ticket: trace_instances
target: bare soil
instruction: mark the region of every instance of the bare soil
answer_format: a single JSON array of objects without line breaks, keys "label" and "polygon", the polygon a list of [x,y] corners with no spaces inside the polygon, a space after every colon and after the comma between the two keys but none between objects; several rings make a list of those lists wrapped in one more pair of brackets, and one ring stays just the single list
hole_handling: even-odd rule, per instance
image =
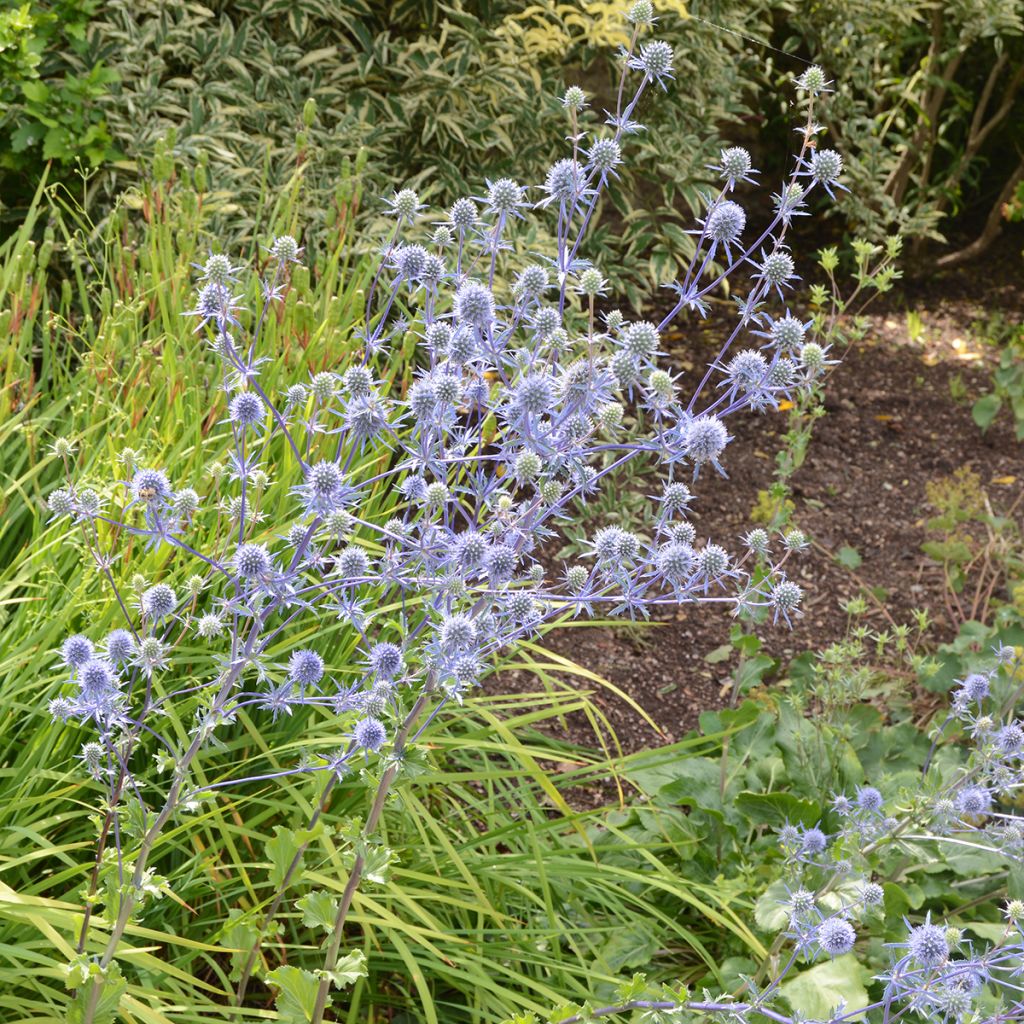
[{"label": "bare soil", "polygon": [[[926,608],[937,623],[936,641],[951,634],[940,569],[921,553],[929,515],[925,485],[966,465],[979,475],[995,508],[1009,508],[1024,487],[1024,448],[1016,442],[1008,413],[983,435],[970,416],[973,400],[988,390],[998,350],[986,339],[1004,323],[1024,320],[1024,271],[1019,242],[1004,244],[1000,271],[981,281],[970,270],[911,284],[873,318],[868,338],[844,353],[827,386],[826,415],[817,422],[806,461],[793,479],[796,523],[815,545],[786,567],[805,590],[804,613],[790,628],[768,625],[759,629],[765,652],[785,664],[799,652],[821,649],[843,637],[848,619],[841,604],[870,588],[884,588],[884,608],[895,622],[908,621],[913,608]],[[609,680],[639,704],[658,728],[612,692],[568,675],[558,677],[571,687],[589,689],[627,752],[675,740],[696,726],[699,713],[728,703],[735,660],[707,662],[707,655],[728,642],[731,615],[705,606],[686,606],[659,616],[652,627],[570,627],[548,633],[544,645]],[[749,527],[759,492],[769,487],[786,420],[784,413],[742,416],[729,422],[734,438],[726,453],[727,479],[703,474],[695,489],[694,521],[699,534],[736,546]],[[670,343],[669,359],[692,379],[717,354],[723,320],[714,317]],[[539,681],[527,672],[505,672],[488,684],[505,693],[537,690]],[[569,739],[593,745],[593,729],[582,715],[567,720]],[[840,547],[854,547],[863,560],[854,573],[833,557]],[[867,612],[880,629],[888,622],[880,606]]]}]

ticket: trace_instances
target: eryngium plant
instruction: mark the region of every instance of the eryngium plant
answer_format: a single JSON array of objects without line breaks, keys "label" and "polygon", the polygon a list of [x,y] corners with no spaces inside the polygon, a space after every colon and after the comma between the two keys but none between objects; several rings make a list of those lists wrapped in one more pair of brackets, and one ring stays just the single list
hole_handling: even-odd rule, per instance
[{"label": "eryngium plant", "polygon": [[[312,1021],[320,1022],[329,1000],[347,917],[390,786],[403,769],[409,745],[436,714],[461,702],[500,654],[565,614],[646,615],[659,606],[695,602],[727,605],[738,613],[767,608],[776,621],[798,613],[802,591],[784,572],[796,544],[753,531],[739,553],[702,536],[687,517],[699,473],[724,472],[730,415],[773,408],[810,385],[829,360],[783,301],[796,276],[785,233],[818,190],[831,195],[842,169],[838,154],[815,146],[814,98],[828,87],[823,72],[813,67],[797,83],[808,108],[792,173],[779,187],[769,225],[753,240],[733,190],[755,175],[745,149],[721,152],[719,193],[709,196],[688,273],[672,285],[678,301],[662,320],[629,322],[615,310],[596,317],[605,279],[580,253],[601,194],[617,175],[642,96],[672,80],[673,52],[663,41],[640,42],[650,4],[634,7],[632,41],[623,57],[617,105],[602,133],[575,131],[582,90],[567,91],[572,150],[534,187],[503,177],[430,219],[412,190],[399,190],[387,203],[395,221],[366,300],[365,324],[356,342],[338,350],[336,366],[272,395],[261,386],[261,328],[287,293],[291,269],[304,255],[294,237],[278,236],[260,258],[258,302],[246,309],[241,275],[255,271],[214,253],[201,268],[192,318],[221,359],[226,405],[220,503],[128,451],[123,475],[100,493],[69,480],[49,497],[51,512],[71,520],[124,614],[124,626],[103,638],[71,635],[59,653],[68,678],[50,705],[55,718],[90,732],[81,754],[85,769],[106,791],[96,871],[114,849],[115,884],[107,886],[108,939],[100,956],[85,954],[88,913],[70,975],[83,1024],[112,1011],[123,982],[115,959],[125,928],[157,882],[148,861],[161,830],[208,799],[193,769],[243,708],[278,716],[316,707],[337,714],[340,745],[331,756],[310,756],[287,771],[324,776],[323,808],[337,779],[365,766],[379,778],[320,972]],[[611,527],[594,532],[587,557],[556,570],[541,557],[562,523],[626,462],[645,466],[659,509],[642,534]],[[685,311],[704,315],[707,297],[728,278],[738,299],[736,325],[702,378],[686,388],[660,361],[662,331]],[[290,637],[308,637],[326,619],[340,619],[358,635],[359,664],[332,665],[332,651],[297,641],[286,663],[267,653]],[[129,595],[114,578],[115,561],[144,546],[174,552],[163,580],[137,579]],[[405,394],[387,383],[389,351],[417,338],[423,367]],[[550,218],[556,243],[552,252],[520,256],[522,228],[530,217]],[[143,748],[153,744],[168,781],[160,791],[135,776]],[[269,493],[291,493],[288,520],[266,522]],[[201,551],[191,541],[212,531],[218,540]],[[166,723],[191,721],[186,742]],[[204,671],[197,668],[196,643],[209,646]],[[243,1000],[255,949],[238,988]],[[59,449],[70,468],[72,445],[63,441]],[[627,100],[630,72],[639,80]]]},{"label": "eryngium plant", "polygon": [[[750,1024],[801,1024],[806,1006],[787,998],[786,984],[812,985],[830,1024],[864,1020],[884,1024],[907,1018],[938,1024],[1009,1024],[1024,1019],[1024,899],[1006,899],[1000,910],[1001,925],[987,919],[985,942],[969,936],[966,930],[933,919],[930,910],[918,924],[904,918],[897,941],[881,943],[886,917],[905,897],[900,889],[922,868],[933,867],[940,849],[1003,860],[1013,871],[1024,861],[1024,818],[1011,810],[1024,779],[1024,725],[1017,716],[1024,663],[1015,649],[998,644],[987,670],[966,675],[953,690],[949,716],[935,729],[935,741],[913,785],[889,780],[833,795],[830,816],[834,826],[787,823],[777,830],[784,874],[757,900],[756,917],[762,928],[778,933],[765,958],[732,994],[695,993],[683,985],[652,985],[639,973],[619,987],[620,1002],[611,1005],[558,1008],[550,1019],[569,1024],[641,1013],[637,1019],[654,1024],[669,1024],[701,1018]],[[936,765],[934,756],[943,733],[959,730],[967,754],[962,763]],[[870,994],[861,980],[864,962],[878,969]],[[1001,894],[997,890],[966,904],[975,912]],[[535,1016],[526,1013],[503,1024],[537,1024]],[[799,968],[816,961],[817,967],[804,971]]]}]

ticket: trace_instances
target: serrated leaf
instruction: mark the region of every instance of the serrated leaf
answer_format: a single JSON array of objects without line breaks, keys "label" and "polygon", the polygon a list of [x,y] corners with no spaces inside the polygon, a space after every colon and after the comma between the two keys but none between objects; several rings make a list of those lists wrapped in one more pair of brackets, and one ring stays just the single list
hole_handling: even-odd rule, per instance
[{"label": "serrated leaf", "polygon": [[297,906],[302,911],[304,926],[311,928],[321,928],[326,932],[330,932],[333,928],[338,909],[338,900],[325,891],[313,891],[298,899]]},{"label": "serrated leaf", "polygon": [[[276,887],[281,885],[300,845],[293,830],[280,826],[274,826],[274,836],[266,841],[265,848],[271,865],[269,875],[270,883]],[[301,860],[298,868],[301,870]]]},{"label": "serrated leaf", "polygon": [[312,1019],[320,982],[319,977],[312,972],[291,966],[281,966],[265,974],[266,981],[278,990],[274,1001],[279,1014],[279,1020],[285,1024],[308,1024]]},{"label": "serrated leaf", "polygon": [[[114,961],[103,971],[102,978],[103,985],[90,1019],[93,1024],[112,1024],[117,1018],[121,997],[127,989],[127,981],[122,975],[118,964]],[[67,1009],[67,1024],[81,1024],[88,1008],[92,1004],[96,974],[94,970],[91,979],[76,990]]]},{"label": "serrated leaf", "polygon": [[364,850],[364,860],[363,877],[366,881],[376,884],[383,884],[387,881],[394,855],[392,850],[386,847],[378,845],[368,846]]},{"label": "serrated leaf", "polygon": [[862,558],[859,552],[855,548],[848,546],[844,546],[839,548],[836,554],[836,560],[839,564],[848,569],[853,570],[857,569],[862,563]]},{"label": "serrated leaf", "polygon": [[331,971],[322,972],[331,980],[333,986],[337,988],[345,988],[368,976],[365,954],[358,949],[347,954],[339,960],[335,968]]},{"label": "serrated leaf", "polygon": [[619,1000],[624,1003],[629,1002],[638,998],[646,991],[648,987],[646,975],[643,973],[634,973],[631,979],[618,985],[616,989],[616,994]]},{"label": "serrated leaf", "polygon": [[577,1004],[565,1004],[554,1009],[548,1016],[548,1024],[558,1024],[568,1018],[581,1013],[582,1007]]}]

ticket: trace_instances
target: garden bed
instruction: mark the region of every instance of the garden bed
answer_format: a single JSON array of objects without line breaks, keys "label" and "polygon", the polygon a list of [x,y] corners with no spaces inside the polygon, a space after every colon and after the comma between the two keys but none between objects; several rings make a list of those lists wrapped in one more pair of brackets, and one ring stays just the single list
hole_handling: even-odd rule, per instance
[{"label": "garden bed", "polygon": [[[982,341],[979,324],[1000,311],[1011,322],[1024,312],[1024,293],[1011,269],[1020,240],[1008,239],[999,249],[995,271],[979,289],[975,270],[967,270],[935,280],[912,283],[886,311],[872,316],[868,338],[846,354],[827,384],[826,414],[816,425],[806,461],[793,479],[794,521],[814,543],[796,558],[792,575],[805,590],[804,614],[789,628],[760,627],[763,651],[784,665],[799,652],[821,649],[842,638],[848,620],[842,604],[866,590],[874,590],[882,603],[869,600],[867,618],[879,629],[909,620],[911,609],[925,609],[936,623],[935,640],[950,639],[955,631],[947,614],[941,568],[921,552],[927,536],[927,485],[967,465],[979,476],[997,512],[1009,509],[1024,487],[1022,452],[1006,414],[983,435],[971,417],[971,403],[989,387],[996,349]],[[600,687],[593,694],[625,750],[634,751],[679,738],[697,725],[699,713],[729,703],[737,654],[724,652],[734,620],[729,611],[693,606],[671,610],[648,624],[596,626],[575,623],[547,634],[545,646],[607,679],[638,703],[663,732],[660,736],[629,703]],[[728,479],[709,474],[698,483],[693,519],[700,537],[735,543],[750,527],[759,492],[769,487],[787,421],[782,413],[746,415],[731,422],[736,436],[729,450]],[[692,375],[715,356],[725,321],[713,316],[690,333],[669,340],[669,353],[677,368]],[[538,685],[532,673],[510,670],[488,684],[502,691],[530,691]],[[570,738],[586,745],[595,741],[590,723],[580,714],[567,720]],[[833,557],[840,548],[854,548],[862,562],[853,572]],[[909,338],[906,309],[922,309],[917,337]],[[591,685],[556,673],[576,687]]]}]

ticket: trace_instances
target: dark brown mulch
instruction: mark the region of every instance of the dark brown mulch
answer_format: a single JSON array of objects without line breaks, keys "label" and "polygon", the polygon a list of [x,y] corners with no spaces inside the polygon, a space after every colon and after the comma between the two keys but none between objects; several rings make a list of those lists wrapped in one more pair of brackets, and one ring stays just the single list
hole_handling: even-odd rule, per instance
[{"label": "dark brown mulch", "polygon": [[[791,629],[766,625],[759,630],[767,653],[783,662],[805,650],[818,650],[844,636],[846,616],[839,605],[868,587],[885,587],[887,612],[898,622],[908,620],[911,608],[926,608],[940,624],[946,617],[940,578],[920,550],[925,537],[926,483],[968,465],[980,476],[996,507],[1007,507],[1024,484],[1024,454],[1005,418],[983,436],[970,416],[971,401],[988,388],[992,353],[970,336],[974,309],[946,308],[933,292],[935,313],[925,317],[926,331],[911,343],[902,313],[877,316],[869,339],[847,354],[829,382],[825,417],[818,421],[806,461],[794,478],[795,522],[820,546],[802,554],[790,573],[805,589],[804,614]],[[734,660],[709,664],[705,656],[729,640],[730,614],[706,607],[685,607],[662,616],[656,627],[571,627],[549,633],[545,645],[613,682],[641,705],[663,732],[659,735],[628,703],[595,687],[593,699],[610,721],[624,749],[633,751],[676,739],[695,726],[700,712],[727,704]],[[786,416],[775,412],[764,417],[746,415],[729,421],[734,437],[724,461],[730,479],[702,476],[697,485],[694,520],[700,539],[709,536],[736,551],[739,537],[748,530],[758,491],[768,487]],[[717,351],[712,327],[705,340],[682,344],[669,355],[693,377]],[[538,680],[524,672],[509,672],[489,682],[496,690],[522,692],[537,689]],[[863,561],[854,575],[829,556],[843,545],[856,549]],[[592,745],[595,736],[585,718],[569,719],[569,739]],[[870,613],[878,629],[887,623],[877,608]],[[563,676],[573,687],[591,689],[593,685]]]}]

